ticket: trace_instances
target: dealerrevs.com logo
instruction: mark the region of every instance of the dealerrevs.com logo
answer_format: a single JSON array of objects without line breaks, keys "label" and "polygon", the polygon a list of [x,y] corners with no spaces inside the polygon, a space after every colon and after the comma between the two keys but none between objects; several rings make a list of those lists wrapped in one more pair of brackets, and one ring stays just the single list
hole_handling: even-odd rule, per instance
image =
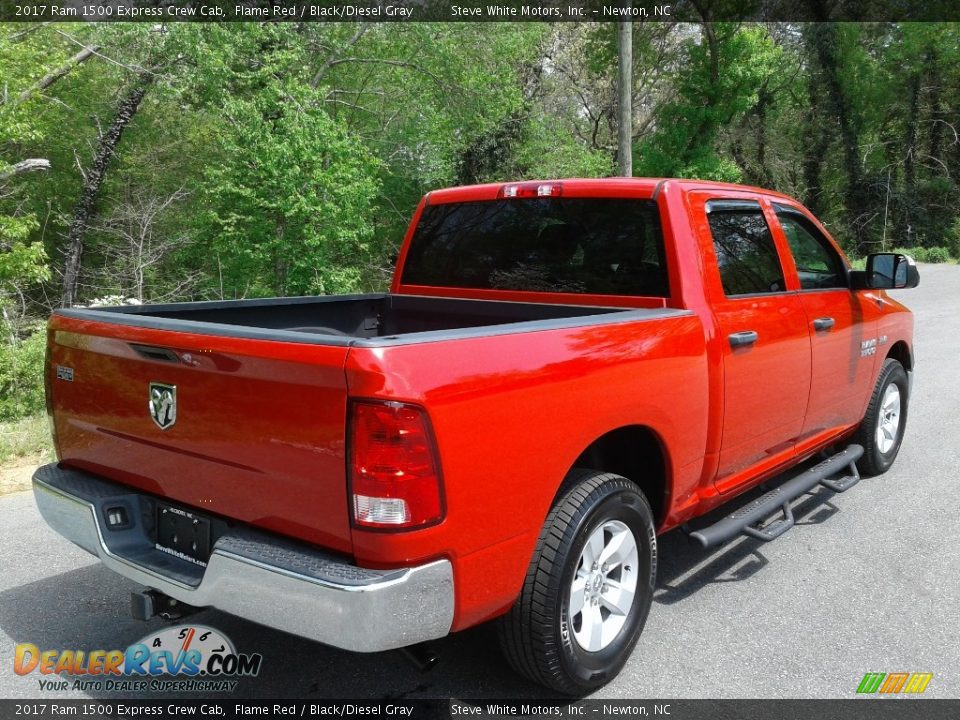
[{"label": "dealerrevs.com logo", "polygon": [[20,643],[15,647],[14,672],[22,676],[38,674],[40,690],[59,691],[65,690],[130,692],[143,691],[214,692],[235,690],[239,677],[253,677],[259,675],[263,655],[238,653],[233,644],[226,636],[213,628],[197,625],[184,625],[164,629],[147,636],[123,650],[43,650],[31,643]]}]

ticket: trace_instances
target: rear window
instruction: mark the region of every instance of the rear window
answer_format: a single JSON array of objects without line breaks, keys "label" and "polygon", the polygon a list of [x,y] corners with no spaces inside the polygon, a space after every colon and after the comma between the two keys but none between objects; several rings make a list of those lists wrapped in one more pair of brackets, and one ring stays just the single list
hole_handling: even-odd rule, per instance
[{"label": "rear window", "polygon": [[659,215],[655,202],[647,200],[600,198],[533,198],[441,204],[425,207],[408,251],[402,275],[402,284],[499,290],[666,297],[670,296]]}]

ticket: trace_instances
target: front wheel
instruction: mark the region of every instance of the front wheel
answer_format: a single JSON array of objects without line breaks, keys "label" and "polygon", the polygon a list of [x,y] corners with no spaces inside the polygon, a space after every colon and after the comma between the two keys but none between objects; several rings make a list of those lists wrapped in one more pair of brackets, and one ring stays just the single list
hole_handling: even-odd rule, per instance
[{"label": "front wheel", "polygon": [[863,456],[858,463],[858,468],[863,475],[872,476],[884,473],[891,467],[897,456],[902,442],[906,425],[909,394],[909,382],[903,366],[896,360],[888,358],[884,364],[870,400],[865,417],[861,424],[856,441],[865,448]]},{"label": "front wheel", "polygon": [[575,469],[564,484],[568,488],[555,503],[543,527],[520,595],[511,611],[499,620],[499,635],[504,655],[515,669],[532,680],[564,694],[582,695],[607,683],[619,673],[639,638],[651,606],[656,572],[656,536],[653,516],[646,498],[632,482],[618,475]]}]

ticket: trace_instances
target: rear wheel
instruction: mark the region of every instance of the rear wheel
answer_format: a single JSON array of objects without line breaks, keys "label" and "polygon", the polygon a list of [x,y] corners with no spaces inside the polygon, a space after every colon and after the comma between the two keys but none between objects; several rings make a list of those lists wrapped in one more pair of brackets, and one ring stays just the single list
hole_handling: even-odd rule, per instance
[{"label": "rear wheel", "polygon": [[580,696],[609,682],[619,673],[636,644],[650,609],[656,572],[656,541],[653,516],[647,500],[632,482],[618,475],[576,469],[567,479],[566,487],[545,521],[521,594],[511,611],[498,622],[502,650],[512,666],[530,679],[562,693]]},{"label": "rear wheel", "polygon": [[909,394],[909,385],[906,373],[902,365],[896,360],[888,358],[885,361],[868,406],[866,415],[859,429],[856,441],[864,447],[864,455],[858,463],[858,468],[863,475],[870,476],[882,474],[888,470],[895,460],[901,445],[906,425]]}]

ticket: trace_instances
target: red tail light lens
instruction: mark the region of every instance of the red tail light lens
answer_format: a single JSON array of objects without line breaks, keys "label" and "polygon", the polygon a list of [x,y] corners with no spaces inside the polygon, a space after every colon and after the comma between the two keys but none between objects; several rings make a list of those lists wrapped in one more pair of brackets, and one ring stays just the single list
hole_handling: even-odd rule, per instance
[{"label": "red tail light lens", "polygon": [[354,524],[363,527],[401,529],[429,526],[443,519],[444,512],[439,464],[428,418],[424,410],[418,407],[396,402],[357,401],[352,404],[349,463]]}]

